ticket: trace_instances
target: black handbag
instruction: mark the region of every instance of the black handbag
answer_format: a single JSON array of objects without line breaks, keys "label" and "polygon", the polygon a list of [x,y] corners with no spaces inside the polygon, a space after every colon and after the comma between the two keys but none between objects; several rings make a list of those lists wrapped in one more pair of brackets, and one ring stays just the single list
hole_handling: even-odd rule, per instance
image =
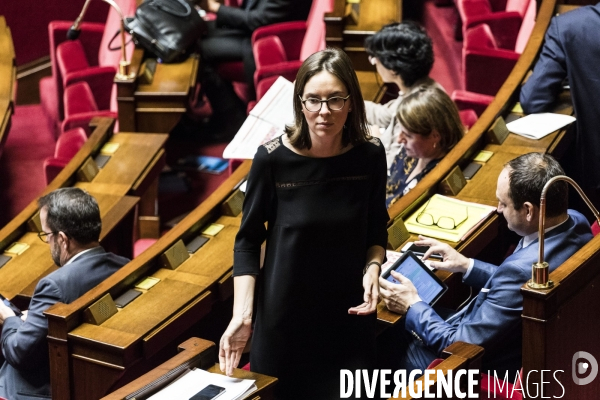
[{"label": "black handbag", "polygon": [[131,35],[136,44],[143,47],[151,52],[166,63],[176,61],[184,55],[187,51],[202,35],[206,29],[206,24],[195,9],[185,0],[145,0],[137,9],[134,17],[125,18],[125,28]]}]

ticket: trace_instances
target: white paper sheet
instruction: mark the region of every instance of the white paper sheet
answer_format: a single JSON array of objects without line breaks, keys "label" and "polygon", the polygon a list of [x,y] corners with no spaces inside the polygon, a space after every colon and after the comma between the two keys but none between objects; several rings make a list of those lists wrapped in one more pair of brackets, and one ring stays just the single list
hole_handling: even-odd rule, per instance
[{"label": "white paper sheet", "polygon": [[562,114],[546,113],[541,113],[539,114],[531,114],[506,124],[507,127],[510,132],[535,140],[540,139],[557,130],[560,129],[576,120],[574,117]]},{"label": "white paper sheet", "polygon": [[211,384],[223,387],[226,389],[218,398],[220,400],[236,400],[241,398],[253,388],[256,389],[255,380],[242,379],[234,378],[223,375],[211,373],[200,369],[194,369],[159,392],[149,398],[148,400],[172,400],[174,399],[185,400],[189,399],[205,387]]},{"label": "white paper sheet", "polygon": [[293,92],[293,84],[284,78],[280,76],[252,110],[242,126],[233,139],[225,149],[223,154],[223,158],[230,159],[253,159],[257,149],[260,145],[284,133],[285,125],[293,124],[293,104],[292,100]]}]

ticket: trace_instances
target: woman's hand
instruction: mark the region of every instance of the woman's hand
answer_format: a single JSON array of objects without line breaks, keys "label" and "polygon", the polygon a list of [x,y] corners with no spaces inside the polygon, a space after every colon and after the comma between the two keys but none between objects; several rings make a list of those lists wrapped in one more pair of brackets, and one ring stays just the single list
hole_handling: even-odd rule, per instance
[{"label": "woman's hand", "polygon": [[371,314],[376,311],[379,295],[379,281],[378,283],[380,269],[378,265],[372,264],[367,270],[363,278],[364,296],[364,303],[356,307],[353,307],[348,310],[348,314],[365,315]]},{"label": "woman's hand", "polygon": [[251,319],[245,319],[234,317],[229,324],[220,341],[219,360],[221,372],[225,372],[227,376],[232,376],[234,368],[238,366],[242,353],[251,334]]}]

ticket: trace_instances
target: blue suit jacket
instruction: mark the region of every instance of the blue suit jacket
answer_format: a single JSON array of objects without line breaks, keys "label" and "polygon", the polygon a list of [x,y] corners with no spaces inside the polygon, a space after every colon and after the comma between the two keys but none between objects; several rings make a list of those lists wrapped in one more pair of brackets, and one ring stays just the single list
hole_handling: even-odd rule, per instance
[{"label": "blue suit jacket", "polygon": [[[462,341],[479,345],[485,348],[483,370],[509,371],[510,379],[521,368],[522,340],[521,317],[523,299],[519,289],[531,276],[532,264],[538,260],[537,238],[533,243],[507,257],[499,267],[476,260],[473,268],[465,282],[471,286],[482,289],[477,296],[457,318],[442,319],[428,304],[421,302],[414,304],[407,313],[405,327],[421,338],[424,343],[438,354],[449,345],[457,341]],[[565,261],[592,238],[590,227],[585,217],[576,211],[569,210],[569,220],[547,233],[544,241],[545,259],[550,265],[552,271]]]},{"label": "blue suit jacket", "polygon": [[62,267],[40,280],[34,292],[25,323],[18,317],[8,317],[2,327],[0,343],[5,360],[0,370],[0,396],[12,400],[50,398],[50,383],[48,345],[47,340],[48,324],[43,312],[51,306],[59,302],[67,304],[72,302],[112,274],[129,261],[128,259],[108,253],[101,247],[96,247],[83,254],[70,264]]},{"label": "blue suit jacket", "polygon": [[577,179],[584,189],[600,190],[600,179],[597,174],[588,172],[600,170],[600,160],[597,155],[600,148],[600,112],[598,112],[597,100],[600,92],[600,76],[597,69],[600,64],[600,2],[594,6],[585,6],[553,18],[546,33],[545,40],[539,59],[534,68],[533,73],[521,89],[520,100],[523,110],[527,113],[549,112],[562,89],[562,81],[568,77],[576,118],[577,135],[576,140],[577,157],[575,161]]}]

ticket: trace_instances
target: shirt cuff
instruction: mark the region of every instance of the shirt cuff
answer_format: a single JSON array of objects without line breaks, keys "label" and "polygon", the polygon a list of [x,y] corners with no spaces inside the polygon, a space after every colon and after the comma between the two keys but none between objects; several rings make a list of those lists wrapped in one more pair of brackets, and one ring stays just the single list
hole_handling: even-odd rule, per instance
[{"label": "shirt cuff", "polygon": [[470,258],[469,261],[469,266],[466,272],[464,273],[463,278],[463,282],[467,279],[472,270],[474,266],[474,259]]}]

